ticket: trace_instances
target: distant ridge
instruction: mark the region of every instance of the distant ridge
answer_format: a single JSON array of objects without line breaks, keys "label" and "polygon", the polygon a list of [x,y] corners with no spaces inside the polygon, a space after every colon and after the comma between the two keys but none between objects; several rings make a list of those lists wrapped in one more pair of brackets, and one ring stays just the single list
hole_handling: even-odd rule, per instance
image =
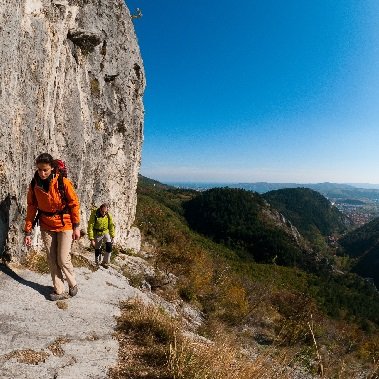
[{"label": "distant ridge", "polygon": [[379,189],[379,184],[365,183],[346,183],[348,184],[355,187],[359,188],[368,189]]},{"label": "distant ridge", "polygon": [[168,189],[176,187],[174,186],[168,185],[153,179],[151,179],[140,174],[138,176],[138,183],[141,184],[142,184],[148,187],[156,187],[162,189]]},{"label": "distant ridge", "polygon": [[[274,190],[288,188],[310,188],[315,190],[318,189],[353,189],[360,188],[353,184],[337,183],[326,182],[318,183],[282,183],[260,182],[239,182],[235,183],[229,182],[166,182],[167,185],[179,187],[184,188],[216,188],[220,187],[241,188],[256,191],[254,192],[262,193]],[[362,184],[362,189],[369,189],[367,187],[372,186],[370,189],[379,189],[379,185],[371,184]]]},{"label": "distant ridge", "polygon": [[180,182],[172,182],[168,184],[177,187],[197,190],[201,191],[213,188],[223,187],[238,188],[256,192],[261,194],[275,190],[291,188],[308,188],[317,191],[329,199],[337,200],[346,199],[360,199],[365,198],[369,200],[379,201],[379,185],[373,184],[362,184],[362,187],[358,187],[357,184],[333,183],[329,182],[319,183],[273,183],[265,182],[243,183],[223,183]]},{"label": "distant ridge", "polygon": [[255,191],[255,192],[262,193],[274,190],[290,188],[309,188],[319,192],[339,189],[348,190],[357,189],[353,186],[348,184],[342,184],[326,182],[322,183],[277,183],[259,182],[254,183],[239,183],[235,185],[239,187],[237,188],[242,188]]}]

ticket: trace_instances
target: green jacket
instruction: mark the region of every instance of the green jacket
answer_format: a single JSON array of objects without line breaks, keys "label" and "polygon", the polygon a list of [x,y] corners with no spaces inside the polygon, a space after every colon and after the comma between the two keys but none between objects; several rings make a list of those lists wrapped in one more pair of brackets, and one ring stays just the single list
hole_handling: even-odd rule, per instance
[{"label": "green jacket", "polygon": [[115,235],[115,227],[112,216],[109,212],[103,217],[101,215],[99,209],[94,209],[91,213],[88,223],[87,231],[89,240],[93,240],[97,236],[107,234],[109,234],[112,239]]}]

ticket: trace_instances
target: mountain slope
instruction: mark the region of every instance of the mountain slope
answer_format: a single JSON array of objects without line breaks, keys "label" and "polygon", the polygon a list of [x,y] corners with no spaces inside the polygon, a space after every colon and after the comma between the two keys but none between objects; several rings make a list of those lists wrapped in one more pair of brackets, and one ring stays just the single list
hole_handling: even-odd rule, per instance
[{"label": "mountain slope", "polygon": [[293,223],[302,234],[312,242],[313,247],[320,251],[327,248],[326,237],[333,235],[339,235],[346,230],[349,223],[348,219],[321,194],[313,190],[306,188],[293,188],[289,189],[282,189],[268,192],[262,195],[268,202]]},{"label": "mountain slope", "polygon": [[[183,207],[186,202],[198,196],[198,192],[181,190],[175,192],[140,183],[138,191],[137,218],[135,222],[141,231],[145,248],[152,260],[151,264],[166,275],[155,283],[149,278],[145,278],[157,292],[179,304],[184,300],[199,309],[204,319],[200,328],[202,336],[212,339],[225,333],[233,336],[234,343],[244,347],[244,351],[252,352],[251,348],[259,348],[253,352],[252,356],[269,345],[272,352],[278,356],[286,355],[290,350],[297,352],[293,362],[305,366],[315,374],[317,359],[313,354],[314,346],[309,330],[310,321],[317,330],[315,337],[323,357],[325,377],[358,378],[370,368],[372,374],[378,368],[370,366],[363,368],[363,364],[372,365],[372,357],[376,356],[376,348],[379,337],[377,327],[379,323],[379,295],[371,285],[354,274],[344,274],[326,270],[320,275],[310,274],[297,268],[280,266],[273,264],[259,264],[229,248],[191,230],[185,222]],[[269,207],[263,202],[263,209],[259,204],[262,198],[258,198],[257,214],[271,222],[266,211]],[[261,377],[307,377],[306,375],[294,376],[278,376],[270,372]],[[167,278],[175,281],[175,288]],[[251,213],[256,210],[252,204]],[[248,208],[236,207],[242,211]]]},{"label": "mountain slope", "polygon": [[289,223],[282,219],[276,211],[271,209],[262,197],[258,194],[240,189],[222,188],[215,188],[200,193],[195,197],[184,204],[185,216],[191,228],[211,238],[216,242],[224,244],[236,250],[247,254],[256,261],[262,263],[276,263],[282,265],[305,267],[310,267],[313,260],[310,249],[295,228]]},{"label": "mountain slope", "polygon": [[348,255],[354,258],[358,258],[366,253],[365,252],[375,246],[375,245],[379,240],[379,217],[370,222],[348,233],[339,240],[339,244],[343,247]]},{"label": "mountain slope", "polygon": [[358,273],[360,276],[365,277],[373,278],[376,287],[379,288],[379,218],[377,218],[357,229],[350,232],[340,239],[339,243],[342,249],[341,253],[345,254],[355,259],[355,263],[352,268],[352,271]]},{"label": "mountain slope", "polygon": [[378,242],[364,254],[352,268],[352,271],[358,274],[363,277],[372,279],[376,287],[379,288],[379,244]]},{"label": "mountain slope", "polygon": [[261,193],[282,189],[291,188],[308,188],[318,192],[330,199],[360,199],[364,198],[366,199],[375,200],[379,198],[379,189],[373,185],[372,188],[361,188],[356,185],[333,183],[318,183],[314,184],[310,183],[306,184],[292,183],[273,183],[260,182],[256,183],[240,183],[231,185],[231,187],[244,189]]}]

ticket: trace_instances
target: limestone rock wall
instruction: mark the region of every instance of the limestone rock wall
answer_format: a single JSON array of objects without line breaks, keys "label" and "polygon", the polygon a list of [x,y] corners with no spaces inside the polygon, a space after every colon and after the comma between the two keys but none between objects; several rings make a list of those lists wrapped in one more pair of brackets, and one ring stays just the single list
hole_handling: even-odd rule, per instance
[{"label": "limestone rock wall", "polygon": [[23,226],[26,208],[26,192],[35,169],[34,160],[41,152],[47,152],[66,161],[70,178],[74,183],[81,201],[82,226],[85,230],[91,206],[108,200],[117,225],[117,242],[124,243],[135,215],[137,183],[143,136],[143,116],[144,112],[142,100],[145,84],[143,64],[129,11],[122,0],[0,0],[0,238],[0,253],[4,252],[16,258],[22,256]]}]

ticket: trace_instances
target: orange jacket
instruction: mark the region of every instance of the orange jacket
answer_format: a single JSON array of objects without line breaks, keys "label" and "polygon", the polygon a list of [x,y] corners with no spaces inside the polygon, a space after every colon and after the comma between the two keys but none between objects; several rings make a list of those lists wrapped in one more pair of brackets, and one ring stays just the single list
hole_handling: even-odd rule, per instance
[{"label": "orange jacket", "polygon": [[64,214],[63,215],[64,226],[62,222],[62,215],[58,214],[53,216],[48,216],[42,213],[47,212],[53,213],[65,208],[65,204],[61,198],[58,187],[58,174],[55,177],[51,179],[48,192],[45,192],[42,188],[35,185],[34,190],[30,184],[27,196],[27,211],[24,230],[29,235],[32,229],[32,225],[38,209],[42,211],[39,218],[40,228],[43,230],[58,232],[65,230],[72,230],[73,226],[78,226],[80,222],[80,206],[79,201],[72,184],[70,180],[63,177],[63,181],[68,208],[70,213]]}]

